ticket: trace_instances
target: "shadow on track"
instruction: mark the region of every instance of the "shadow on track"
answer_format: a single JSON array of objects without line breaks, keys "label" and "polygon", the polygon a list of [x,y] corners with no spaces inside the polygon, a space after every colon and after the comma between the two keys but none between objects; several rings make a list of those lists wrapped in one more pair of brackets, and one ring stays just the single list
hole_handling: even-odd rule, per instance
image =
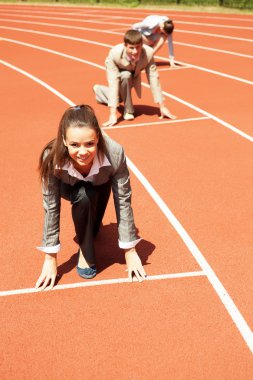
[{"label": "shadow on track", "polygon": [[[125,259],[123,250],[118,247],[118,231],[116,223],[112,223],[108,225],[101,226],[100,230],[95,240],[95,247],[98,273],[100,273],[115,263],[123,265],[125,264]],[[76,252],[63,264],[59,265],[58,269],[58,273],[56,283],[57,285],[64,275],[70,272],[76,267],[78,258],[78,253]],[[150,242],[146,240],[142,239],[138,245],[138,253],[141,259],[144,266],[150,264],[147,262],[149,257],[155,249],[155,245]]]}]

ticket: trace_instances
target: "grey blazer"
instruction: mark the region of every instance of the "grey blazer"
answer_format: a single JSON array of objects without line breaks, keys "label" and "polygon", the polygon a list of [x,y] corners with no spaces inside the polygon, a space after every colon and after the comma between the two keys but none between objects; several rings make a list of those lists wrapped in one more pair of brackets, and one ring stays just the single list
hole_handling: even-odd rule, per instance
[{"label": "grey blazer", "polygon": [[[121,71],[133,71],[131,64],[127,58],[125,45],[123,43],[117,45],[111,49],[108,56],[105,61],[108,84],[109,84],[109,98],[108,103],[109,107],[117,108],[119,101],[119,80]],[[139,98],[141,95],[141,71],[145,69],[147,77],[153,96],[155,103],[163,103],[163,97],[159,77],[154,60],[153,55],[153,49],[147,45],[143,45],[139,61],[137,63],[134,71],[133,80],[133,85]]]},{"label": "grey blazer", "polygon": [[[119,241],[128,243],[137,240],[136,231],[131,204],[131,190],[129,172],[127,167],[125,154],[122,146],[110,138],[106,135],[104,135],[107,151],[106,155],[111,165],[107,166],[101,167],[99,173],[93,176],[93,183],[94,186],[103,184],[111,180],[118,227]],[[78,178],[70,176],[66,170],[63,170],[60,179],[53,175],[50,176],[48,186],[43,186],[43,205],[45,213],[42,247],[51,247],[59,244],[60,220],[61,196],[61,183],[63,182],[73,186],[80,181]]]}]

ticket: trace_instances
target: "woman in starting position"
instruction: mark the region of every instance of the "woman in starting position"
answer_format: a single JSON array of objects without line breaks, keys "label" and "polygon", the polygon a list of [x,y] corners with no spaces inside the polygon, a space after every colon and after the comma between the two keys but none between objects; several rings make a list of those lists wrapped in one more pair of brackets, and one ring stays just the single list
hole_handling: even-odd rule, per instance
[{"label": "woman in starting position", "polygon": [[119,247],[124,249],[129,279],[132,279],[133,273],[140,282],[147,277],[135,247],[141,239],[137,239],[131,203],[131,191],[129,173],[126,163],[126,158],[122,146],[101,132],[96,116],[92,108],[87,105],[81,105],[68,108],[63,115],[60,122],[57,137],[46,145],[40,156],[39,169],[43,187],[43,203],[45,212],[43,241],[42,246],[37,248],[45,253],[44,263],[39,277],[35,287],[43,290],[49,284],[49,289],[54,286],[57,274],[57,254],[60,250],[59,231],[61,198],[69,200],[72,206],[72,216],[76,234],[76,240],[79,246],[77,269],[78,274],[85,279],[93,278],[97,274],[94,246],[94,238],[99,230],[112,188],[118,225]]}]

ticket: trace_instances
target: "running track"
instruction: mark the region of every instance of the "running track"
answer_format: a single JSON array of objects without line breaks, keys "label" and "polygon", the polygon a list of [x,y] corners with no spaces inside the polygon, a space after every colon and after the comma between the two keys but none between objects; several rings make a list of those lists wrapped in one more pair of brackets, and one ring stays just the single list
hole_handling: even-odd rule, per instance
[{"label": "running track", "polygon": [[109,135],[124,145],[128,157],[133,191],[133,204],[138,230],[143,239],[138,248],[148,274],[148,280],[143,283],[128,283],[122,251],[117,248],[117,233],[113,205],[110,200],[103,227],[96,241],[99,273],[94,281],[80,282],[75,269],[77,248],[72,239],[74,235],[68,204],[62,204],[61,252],[59,256],[59,283],[51,292],[36,292],[33,287],[40,272],[43,257],[35,248],[41,241],[43,214],[40,186],[36,170],[39,154],[44,144],[55,135],[59,119],[68,105],[87,103],[94,107],[101,123],[107,119],[108,109],[95,103],[92,87],[95,83],[105,84],[104,60],[110,47],[121,41],[125,30],[152,11],[49,6],[0,5],[1,157],[2,186],[1,203],[1,346],[0,369],[1,379],[118,379],[251,379],[253,375],[252,357],[253,349],[253,278],[252,274],[253,198],[252,150],[253,16],[238,14],[210,14],[186,12],[161,12],[174,19],[176,27],[174,34],[177,68],[169,70],[166,45],[156,58],[167,106],[179,117],[175,121],[158,119],[158,109],[154,104],[143,74],[143,99],[135,99],[137,117],[131,124],[121,120],[117,126],[105,130]]}]

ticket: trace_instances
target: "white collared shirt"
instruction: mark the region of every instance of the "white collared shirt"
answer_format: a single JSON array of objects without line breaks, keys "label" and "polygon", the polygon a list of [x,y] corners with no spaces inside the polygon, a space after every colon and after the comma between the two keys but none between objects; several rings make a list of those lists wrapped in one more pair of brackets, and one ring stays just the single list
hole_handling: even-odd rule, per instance
[{"label": "white collared shirt", "polygon": [[96,154],[93,161],[91,168],[87,176],[84,176],[76,169],[71,161],[66,162],[62,168],[62,170],[66,170],[70,176],[74,177],[80,180],[87,182],[93,182],[93,176],[99,173],[100,168],[104,167],[105,166],[111,166],[111,164],[108,159],[105,155],[103,155],[102,162],[100,162],[97,154]]},{"label": "white collared shirt", "polygon": [[[97,154],[96,155],[93,161],[92,166],[87,176],[84,176],[76,169],[71,161],[66,162],[62,168],[62,170],[66,170],[70,176],[74,177],[80,180],[87,182],[93,182],[93,177],[97,174],[99,173],[100,168],[104,167],[105,166],[111,166],[111,164],[106,156],[107,155],[103,155],[102,160],[100,161]],[[39,251],[50,254],[56,254],[60,251],[61,245],[59,244],[54,246],[48,247],[44,247],[40,246],[36,247]],[[123,242],[119,240],[118,241],[119,247],[123,249],[129,249],[134,247],[138,244],[141,239],[137,239],[137,240],[129,242]]]}]

